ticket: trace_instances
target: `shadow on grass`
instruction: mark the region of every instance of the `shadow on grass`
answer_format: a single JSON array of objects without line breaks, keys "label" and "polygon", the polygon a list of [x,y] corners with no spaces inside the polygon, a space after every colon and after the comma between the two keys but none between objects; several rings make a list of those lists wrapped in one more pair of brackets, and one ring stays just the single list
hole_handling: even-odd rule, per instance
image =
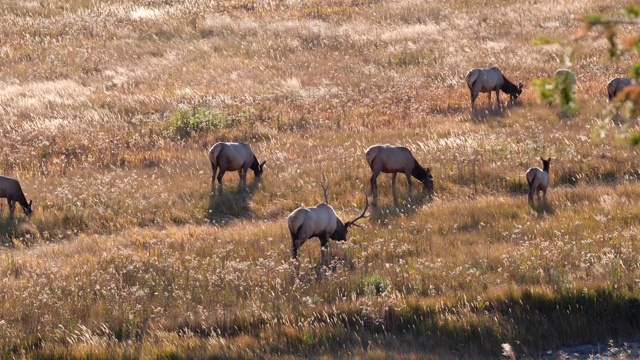
[{"label": "shadow on grass", "polygon": [[392,188],[393,201],[391,204],[381,205],[380,204],[377,197],[372,201],[370,209],[370,218],[372,222],[379,223],[385,222],[388,219],[400,216],[413,214],[426,203],[431,201],[430,197],[427,193],[423,192],[418,193],[401,200],[398,198],[397,191]]},{"label": "shadow on grass", "polygon": [[555,215],[555,209],[552,204],[546,201],[539,203],[530,204],[530,207],[539,215]]},{"label": "shadow on grass", "polygon": [[206,217],[211,223],[219,223],[228,221],[237,218],[247,218],[251,216],[251,211],[249,203],[261,183],[261,178],[255,177],[251,183],[244,189],[240,183],[234,192],[224,192],[222,188],[218,187],[217,194],[210,194],[208,209]]},{"label": "shadow on grass", "polygon": [[494,98],[493,107],[487,107],[482,108],[476,107],[476,109],[471,112],[471,119],[475,121],[484,121],[495,118],[504,118],[509,114],[510,110],[523,106],[523,104],[518,100],[512,103],[509,101],[501,107],[498,107]]},{"label": "shadow on grass", "polygon": [[0,214],[0,246],[15,246],[14,239],[20,239],[23,243],[37,240],[40,235],[34,225],[29,220],[27,217],[19,216],[2,216],[5,214]]}]

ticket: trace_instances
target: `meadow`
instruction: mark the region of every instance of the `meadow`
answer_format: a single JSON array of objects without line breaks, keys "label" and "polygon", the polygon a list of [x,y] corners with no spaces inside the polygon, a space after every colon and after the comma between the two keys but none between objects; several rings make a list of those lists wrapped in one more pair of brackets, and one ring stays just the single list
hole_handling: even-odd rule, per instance
[{"label": "meadow", "polygon": [[[508,343],[517,358],[535,358],[566,345],[620,343],[640,336],[639,246],[640,214],[640,149],[628,141],[637,124],[631,120],[613,121],[604,89],[609,78],[627,75],[636,57],[628,54],[613,62],[607,58],[608,41],[596,30],[574,41],[583,14],[621,15],[625,2],[614,0],[467,1],[305,0],[55,1],[6,1],[0,8],[0,173],[19,179],[35,210],[29,219],[18,209],[13,220],[3,199],[0,204],[0,357],[81,359],[282,358],[498,358]],[[330,242],[326,263],[322,263],[318,240],[307,241],[292,262],[286,216],[298,206],[312,206],[322,200],[321,179],[330,185],[330,203],[344,220],[354,216],[363,205],[362,188],[368,190],[370,171],[364,158],[364,150],[377,142],[404,145],[434,174],[435,197],[409,196],[403,175],[392,193],[389,174],[378,178],[380,199],[360,228],[351,229],[347,243]],[[223,194],[212,196],[208,148],[218,141],[246,141],[267,165],[261,182],[249,174],[247,190],[238,189],[237,173],[226,174]],[[464,76],[470,68],[497,65],[511,81],[526,84],[521,100],[502,111],[487,111],[486,93],[477,98],[480,110],[473,116]],[[580,110],[576,116],[560,117],[556,108],[540,102],[531,83],[569,65],[577,76]],[[542,157],[552,157],[548,203],[529,207],[524,172]],[[637,27],[619,26],[620,35],[637,34]]]}]

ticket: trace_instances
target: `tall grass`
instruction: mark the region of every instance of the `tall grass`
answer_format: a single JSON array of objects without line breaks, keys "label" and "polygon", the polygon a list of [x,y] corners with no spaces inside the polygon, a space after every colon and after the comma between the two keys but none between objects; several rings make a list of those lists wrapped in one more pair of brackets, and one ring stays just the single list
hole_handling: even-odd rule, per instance
[{"label": "tall grass", "polygon": [[[637,338],[638,227],[640,223],[638,150],[624,138],[637,126],[631,118],[616,125],[606,119],[604,85],[609,77],[625,74],[632,58],[609,64],[602,57],[605,42],[594,37],[573,45],[565,41],[578,26],[571,15],[598,11],[613,14],[624,6],[616,2],[542,1],[525,6],[511,1],[433,3],[413,1],[299,1],[281,2],[233,1],[146,2],[82,2],[12,3],[0,9],[0,56],[1,173],[19,178],[36,211],[32,218],[10,217],[4,205],[0,225],[0,357],[88,358],[331,357],[382,358],[497,358],[508,343],[517,355],[535,357],[556,346]],[[300,248],[299,262],[291,262],[285,217],[298,206],[312,206],[322,200],[321,178],[331,186],[330,203],[343,219],[358,213],[371,176],[363,154],[367,147],[378,142],[409,146],[422,165],[433,169],[436,197],[411,196],[401,176],[393,193],[388,174],[379,177],[379,199],[363,229],[353,229],[347,243],[331,243],[326,263],[321,261],[318,241],[312,240]],[[572,68],[577,75],[580,113],[563,119],[526,88],[521,102],[502,111],[470,114],[470,98],[462,79],[470,67],[498,65],[512,81],[529,82],[563,67],[564,47],[577,46]],[[217,141],[247,141],[267,167],[263,179],[241,189],[236,173],[226,174],[222,194],[210,195],[211,175],[206,150]],[[548,205],[528,207],[524,173],[540,156],[553,157]],[[481,110],[487,103],[482,95],[477,103]]]}]

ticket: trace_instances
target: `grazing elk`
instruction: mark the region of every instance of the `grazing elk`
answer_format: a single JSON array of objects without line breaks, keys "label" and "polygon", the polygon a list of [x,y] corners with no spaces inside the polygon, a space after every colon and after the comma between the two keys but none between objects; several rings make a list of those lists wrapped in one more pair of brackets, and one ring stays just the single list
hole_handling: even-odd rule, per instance
[{"label": "grazing elk", "polygon": [[248,144],[244,143],[218,142],[209,150],[209,157],[212,168],[212,194],[215,189],[216,172],[220,169],[217,178],[219,185],[219,190],[222,190],[222,179],[226,171],[238,171],[240,178],[241,185],[246,187],[246,176],[249,169],[253,170],[256,177],[261,177],[266,160],[259,163],[256,157]]},{"label": "grazing elk", "polygon": [[346,241],[347,233],[351,226],[361,226],[355,223],[360,219],[364,218],[369,204],[366,192],[365,195],[365,205],[363,209],[356,217],[349,221],[343,222],[336,214],[333,208],[327,203],[328,199],[326,188],[323,184],[325,196],[325,202],[320,203],[313,207],[300,207],[295,210],[288,216],[287,220],[292,242],[291,254],[293,259],[297,259],[297,250],[309,239],[315,237],[320,238],[321,251],[325,250],[329,240],[330,239],[337,241]]},{"label": "grazing elk", "polygon": [[543,192],[543,199],[546,203],[546,193],[548,188],[549,182],[549,170],[550,166],[551,158],[545,159],[540,156],[543,166],[543,170],[537,167],[533,167],[529,168],[525,174],[526,179],[529,186],[528,201],[531,206],[534,202],[534,194],[537,196],[539,205],[541,201],[539,192]]},{"label": "grazing elk", "polygon": [[491,109],[491,92],[495,90],[498,105],[501,109],[501,105],[499,96],[500,90],[510,95],[511,103],[521,95],[523,86],[522,83],[515,85],[507,79],[497,67],[492,67],[490,68],[476,68],[469,70],[465,77],[465,79],[471,94],[471,107],[473,112],[475,109],[475,101],[480,92],[488,92],[488,105]]},{"label": "grazing elk", "polygon": [[10,211],[10,215],[13,216],[15,209],[15,203],[18,202],[23,209],[25,214],[29,217],[32,213],[32,201],[27,202],[26,198],[20,184],[18,180],[8,177],[4,176],[0,176],[0,198],[6,198],[9,206]]},{"label": "grazing elk", "polygon": [[613,99],[627,87],[633,85],[633,79],[629,78],[612,78],[607,84],[607,90],[609,102],[613,101]]},{"label": "grazing elk", "polygon": [[423,191],[426,191],[430,196],[433,195],[434,189],[433,179],[430,168],[423,168],[413,156],[410,150],[405,147],[399,147],[388,145],[374,145],[365,150],[365,157],[372,171],[372,175],[370,179],[371,191],[375,199],[377,192],[377,178],[381,172],[392,174],[392,188],[395,188],[396,177],[397,173],[404,173],[407,179],[409,190],[411,196],[412,183],[411,176],[419,180],[424,186]]}]

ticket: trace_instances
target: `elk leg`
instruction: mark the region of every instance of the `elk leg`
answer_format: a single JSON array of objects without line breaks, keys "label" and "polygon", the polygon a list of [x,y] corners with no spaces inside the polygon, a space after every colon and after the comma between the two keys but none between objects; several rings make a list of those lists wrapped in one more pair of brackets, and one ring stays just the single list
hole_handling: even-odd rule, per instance
[{"label": "elk leg", "polygon": [[491,103],[491,91],[489,91],[488,94],[488,108],[490,109],[492,108]]},{"label": "elk leg", "polygon": [[243,187],[247,188],[246,187],[246,184],[248,171],[249,169],[247,168],[242,170],[242,179]]},{"label": "elk leg", "polygon": [[379,174],[379,170],[378,172],[374,171],[370,179],[371,191],[375,199],[375,197],[377,194],[377,178]]},{"label": "elk leg", "polygon": [[496,90],[496,96],[498,105],[498,109],[501,110],[502,110],[502,108],[499,96],[500,90],[498,90],[500,89]]},{"label": "elk leg", "polygon": [[321,255],[322,263],[323,265],[327,265],[327,261],[328,241],[328,234],[324,234],[320,236],[319,237],[321,244]]},{"label": "elk leg", "polygon": [[534,189],[532,185],[529,186],[528,201],[530,205],[533,205],[534,199]]},{"label": "elk leg", "polygon": [[222,184],[222,179],[226,171],[225,169],[221,168],[220,167],[219,172],[217,178],[219,186],[219,192],[222,192],[223,189]]},{"label": "elk leg", "polygon": [[396,179],[397,173],[392,173],[392,189],[395,189]]},{"label": "elk leg", "polygon": [[412,191],[412,183],[411,176],[412,176],[410,172],[405,172],[405,173],[407,179],[409,191],[409,197],[411,197]]},{"label": "elk leg", "polygon": [[290,232],[292,242],[291,253],[293,259],[297,259],[297,254],[298,246],[297,235],[292,232]]},{"label": "elk leg", "polygon": [[323,252],[327,249],[328,241],[329,241],[328,238],[327,234],[324,234],[320,236],[319,237],[321,244],[321,251]]},{"label": "elk leg", "polygon": [[10,212],[10,216],[12,216],[14,215],[15,207],[15,201],[8,199],[7,200]]},{"label": "elk leg", "polygon": [[216,171],[217,173],[218,167],[212,162],[211,161],[212,171],[212,176],[211,183],[212,181],[211,188],[211,192],[214,193],[215,189]]},{"label": "elk leg", "polygon": [[475,109],[475,101],[478,95],[478,93],[475,93],[475,95],[473,90],[470,91],[471,99],[471,107],[472,113]]},{"label": "elk leg", "polygon": [[543,190],[543,202],[546,203],[546,190],[547,189]]}]

